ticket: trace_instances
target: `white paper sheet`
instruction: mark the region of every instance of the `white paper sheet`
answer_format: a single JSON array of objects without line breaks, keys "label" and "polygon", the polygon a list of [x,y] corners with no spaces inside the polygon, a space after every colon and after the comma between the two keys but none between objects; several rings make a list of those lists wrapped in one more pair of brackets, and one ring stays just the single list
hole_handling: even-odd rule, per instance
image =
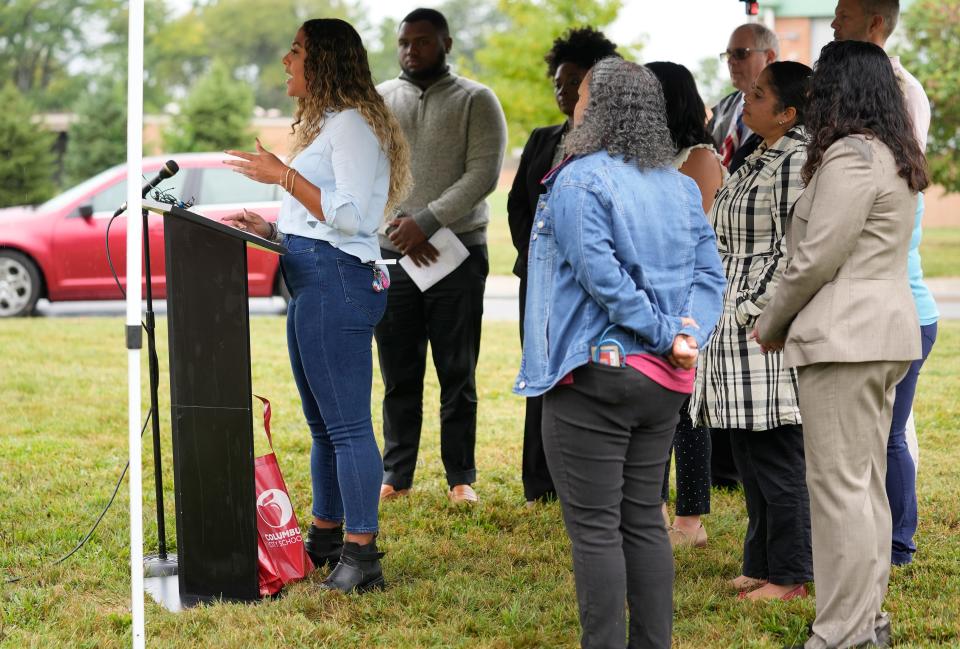
[{"label": "white paper sheet", "polygon": [[429,238],[429,242],[437,249],[439,255],[436,261],[427,266],[418,266],[407,256],[402,257],[399,263],[422,292],[427,290],[456,269],[469,255],[468,250],[449,228],[442,228]]}]

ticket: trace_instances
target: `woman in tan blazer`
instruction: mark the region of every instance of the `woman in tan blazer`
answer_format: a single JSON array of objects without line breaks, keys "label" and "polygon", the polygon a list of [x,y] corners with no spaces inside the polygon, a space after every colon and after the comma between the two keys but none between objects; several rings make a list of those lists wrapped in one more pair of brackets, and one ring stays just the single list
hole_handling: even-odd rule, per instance
[{"label": "woman in tan blazer", "polygon": [[872,643],[887,647],[891,626],[881,610],[890,570],[891,517],[885,491],[886,450],[896,386],[920,351],[919,326],[907,275],[907,257],[918,193],[928,185],[925,160],[916,142],[893,69],[882,48],[865,42],[839,41],[824,46],[814,74],[807,123],[811,140],[803,175],[808,187],[797,202],[788,239],[789,262],[777,291],[758,319],[753,335],[767,350],[784,348],[787,366],[797,367],[811,515],[817,615],[805,649],[840,648]]}]

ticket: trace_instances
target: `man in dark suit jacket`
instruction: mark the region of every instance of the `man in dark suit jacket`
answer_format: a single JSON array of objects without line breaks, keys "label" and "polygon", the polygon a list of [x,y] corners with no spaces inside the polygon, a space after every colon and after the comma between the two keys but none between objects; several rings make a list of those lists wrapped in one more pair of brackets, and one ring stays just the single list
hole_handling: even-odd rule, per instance
[{"label": "man in dark suit jacket", "polygon": [[723,163],[732,174],[759,145],[762,139],[756,136],[742,121],[743,100],[744,94],[750,91],[754,82],[764,68],[779,57],[779,43],[776,34],[760,23],[748,23],[736,28],[731,35],[726,50],[721,56],[726,59],[731,80],[736,90],[722,99],[712,110],[712,116],[708,124],[708,130],[712,135],[716,149],[721,154]]}]

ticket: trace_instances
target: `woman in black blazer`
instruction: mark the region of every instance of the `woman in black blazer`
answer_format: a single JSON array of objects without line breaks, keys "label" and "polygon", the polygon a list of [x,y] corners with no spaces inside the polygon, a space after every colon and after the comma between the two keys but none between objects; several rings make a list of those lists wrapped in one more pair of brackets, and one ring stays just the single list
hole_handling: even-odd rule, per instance
[{"label": "woman in black blazer", "polygon": [[[553,82],[557,105],[567,119],[562,124],[534,129],[524,148],[519,165],[508,199],[508,219],[514,246],[519,253],[512,272],[520,278],[519,306],[521,345],[522,343],[525,308],[527,257],[530,236],[539,195],[545,190],[540,180],[564,158],[563,143],[569,130],[581,80],[599,59],[617,54],[615,44],[606,38],[602,32],[589,27],[570,30],[555,41],[545,58],[548,67],[547,75]],[[532,506],[535,501],[552,499],[557,496],[545,459],[541,436],[542,398],[535,397],[526,399],[522,469],[522,478],[527,505]]]}]

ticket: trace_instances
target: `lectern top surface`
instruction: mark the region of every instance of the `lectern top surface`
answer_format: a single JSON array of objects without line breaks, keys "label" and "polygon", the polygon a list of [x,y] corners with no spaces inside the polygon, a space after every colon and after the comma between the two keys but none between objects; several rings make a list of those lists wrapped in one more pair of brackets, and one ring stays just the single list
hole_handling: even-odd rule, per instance
[{"label": "lectern top surface", "polygon": [[278,254],[286,254],[287,250],[284,246],[247,231],[242,231],[218,221],[176,206],[147,199],[143,199],[143,209],[159,214],[173,216],[185,219],[201,226],[244,241],[261,249]]}]

